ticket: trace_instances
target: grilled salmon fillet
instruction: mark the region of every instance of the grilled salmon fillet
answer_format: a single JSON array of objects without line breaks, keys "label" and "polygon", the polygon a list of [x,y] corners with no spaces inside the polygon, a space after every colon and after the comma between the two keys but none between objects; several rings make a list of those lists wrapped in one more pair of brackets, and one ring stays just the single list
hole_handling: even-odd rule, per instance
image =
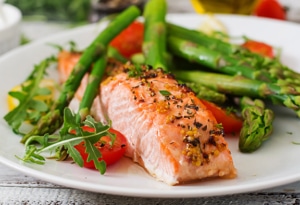
[{"label": "grilled salmon fillet", "polygon": [[[118,71],[106,77],[101,83],[99,96],[94,101],[93,114],[95,118],[103,121],[105,116],[109,118],[112,122],[112,127],[124,134],[128,141],[128,145],[126,155],[143,167],[158,180],[173,185],[213,177],[232,178],[236,176],[236,171],[228,145],[224,138],[224,133],[221,127],[217,123],[213,115],[188,87],[180,84],[176,81],[172,75],[164,73],[161,69],[152,69],[146,66],[142,67],[138,69],[128,63],[128,64],[116,66]],[[79,57],[78,55],[66,52],[62,52],[59,56],[59,62],[58,69],[63,81],[70,72]],[[80,99],[83,94],[87,80],[83,80],[76,96]]]}]

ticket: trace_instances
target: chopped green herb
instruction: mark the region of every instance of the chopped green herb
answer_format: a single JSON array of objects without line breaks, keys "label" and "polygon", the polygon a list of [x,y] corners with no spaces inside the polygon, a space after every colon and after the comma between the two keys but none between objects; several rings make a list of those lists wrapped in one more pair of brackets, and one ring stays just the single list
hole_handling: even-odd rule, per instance
[{"label": "chopped green herb", "polygon": [[161,95],[162,94],[164,96],[170,96],[171,94],[169,91],[165,90],[161,90],[159,91]]},{"label": "chopped green herb", "polygon": [[218,123],[220,124],[216,124],[216,128],[223,129],[223,127],[222,123]]},{"label": "chopped green herb", "polygon": [[126,64],[126,68],[128,69],[128,76],[131,77],[139,77],[141,76],[143,72],[143,67],[142,69],[141,65],[135,64],[137,65],[131,64]]}]

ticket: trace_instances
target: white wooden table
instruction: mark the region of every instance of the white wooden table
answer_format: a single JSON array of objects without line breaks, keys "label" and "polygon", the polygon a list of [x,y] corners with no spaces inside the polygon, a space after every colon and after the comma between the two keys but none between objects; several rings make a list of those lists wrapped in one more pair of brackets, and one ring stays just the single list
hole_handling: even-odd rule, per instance
[{"label": "white wooden table", "polygon": [[[300,204],[300,181],[295,183],[256,192],[225,196],[197,198],[181,198],[177,199],[155,198],[138,198],[94,193],[60,186],[34,178],[0,164],[0,204],[57,204],[105,204],[109,205],[122,204],[151,204],[155,205],[178,204],[204,204],[208,205],[213,204],[234,204],[238,205],[243,204],[262,204],[266,205],[277,204]],[[51,24],[42,22],[36,22],[34,23],[23,23],[23,31],[29,38],[34,39],[66,29],[61,25]],[[169,0],[169,12],[194,12],[188,1],[173,0]]]}]

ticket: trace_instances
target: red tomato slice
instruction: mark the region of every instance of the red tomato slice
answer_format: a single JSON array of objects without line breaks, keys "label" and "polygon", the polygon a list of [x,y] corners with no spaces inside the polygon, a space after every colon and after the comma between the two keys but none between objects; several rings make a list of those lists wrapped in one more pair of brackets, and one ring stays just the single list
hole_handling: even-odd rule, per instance
[{"label": "red tomato slice", "polygon": [[134,54],[142,52],[142,47],[144,32],[144,24],[140,22],[136,21],[133,22],[117,36],[111,41],[110,45],[117,49],[124,57],[129,58]]},{"label": "red tomato slice", "polygon": [[231,113],[227,113],[227,111],[223,109],[211,102],[205,100],[201,100],[206,107],[212,112],[216,119],[218,123],[221,123],[224,129],[224,132],[227,134],[240,133],[243,123],[242,119]]},{"label": "red tomato slice", "polygon": [[[102,137],[100,143],[100,141],[94,144],[98,149],[101,152],[102,156],[99,160],[103,160],[105,161],[107,166],[113,164],[122,158],[126,150],[127,141],[126,140],[125,136],[116,130],[112,129],[108,130],[112,133],[116,134],[116,138],[114,143],[113,146],[110,146],[109,143],[111,141],[110,137],[106,136]],[[85,146],[84,142],[81,142],[81,143],[75,146],[74,146],[78,151],[81,155],[84,161],[84,165],[83,166],[87,168],[95,169],[94,162],[92,161],[87,162],[88,155],[85,151]],[[83,129],[88,132],[92,132],[95,130],[94,129],[90,127],[84,126]],[[102,142],[104,141],[105,143]]]},{"label": "red tomato slice", "polygon": [[252,52],[257,53],[264,56],[272,58],[274,57],[273,47],[265,43],[257,41],[251,40],[249,40],[242,44],[242,47],[246,48]]},{"label": "red tomato slice", "polygon": [[277,0],[261,0],[258,4],[254,11],[254,15],[262,17],[272,18],[282,20],[286,20],[286,14],[284,9]]}]

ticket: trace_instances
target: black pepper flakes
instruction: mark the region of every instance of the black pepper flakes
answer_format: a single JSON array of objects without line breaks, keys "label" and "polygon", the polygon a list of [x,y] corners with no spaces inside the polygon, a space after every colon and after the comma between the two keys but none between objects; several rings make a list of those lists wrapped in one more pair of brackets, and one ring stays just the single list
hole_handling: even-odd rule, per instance
[{"label": "black pepper flakes", "polygon": [[193,123],[196,128],[199,129],[201,128],[203,124],[199,122],[198,123],[195,119],[194,123]]},{"label": "black pepper flakes", "polygon": [[213,135],[211,135],[210,137],[209,135],[208,143],[214,146],[216,146],[217,145],[215,139]]},{"label": "black pepper flakes", "polygon": [[156,94],[155,91],[151,88],[149,88],[151,98],[152,96],[153,98]]},{"label": "black pepper flakes", "polygon": [[182,118],[182,116],[175,116],[175,120],[176,118],[177,120]]},{"label": "black pepper flakes", "polygon": [[185,106],[185,110],[187,108],[196,110],[197,112],[199,109],[199,107],[197,105],[193,104],[186,104]]},{"label": "black pepper flakes", "polygon": [[197,138],[191,137],[187,135],[187,136],[184,137],[183,142],[187,143],[193,147],[195,147],[199,145],[200,145],[200,141],[199,138]]},{"label": "black pepper flakes", "polygon": [[218,129],[220,130],[210,130],[209,134],[210,133],[211,134],[220,135],[224,135],[225,134],[223,129]]},{"label": "black pepper flakes", "polygon": [[178,84],[180,88],[181,88],[183,93],[186,93],[193,92],[192,89],[185,84]]}]

